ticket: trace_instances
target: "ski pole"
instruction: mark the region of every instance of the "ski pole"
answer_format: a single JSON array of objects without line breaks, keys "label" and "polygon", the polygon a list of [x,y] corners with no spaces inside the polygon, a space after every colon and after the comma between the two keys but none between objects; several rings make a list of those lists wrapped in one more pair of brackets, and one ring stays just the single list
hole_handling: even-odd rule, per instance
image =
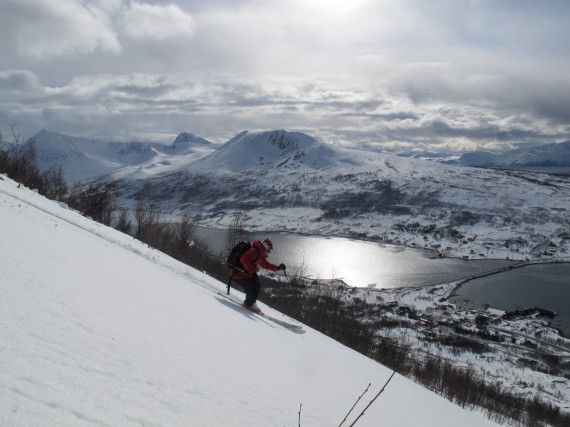
[{"label": "ski pole", "polygon": [[202,251],[219,260],[223,262],[224,262],[219,256],[215,255],[211,252],[206,249],[196,245],[193,240],[189,240],[191,241],[187,241],[189,247],[194,247]]},{"label": "ski pole", "polygon": [[241,272],[244,272],[244,270],[231,264],[228,264],[227,261],[207,250],[206,249],[196,245],[193,241],[187,241],[189,247],[194,247],[198,249],[215,258],[221,262],[230,266],[230,267],[235,269]]}]

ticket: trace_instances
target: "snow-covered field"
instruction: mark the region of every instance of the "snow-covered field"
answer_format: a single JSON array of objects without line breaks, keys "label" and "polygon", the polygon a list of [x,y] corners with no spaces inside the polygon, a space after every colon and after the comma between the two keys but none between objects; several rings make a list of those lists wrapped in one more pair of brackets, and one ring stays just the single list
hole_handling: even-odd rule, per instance
[{"label": "snow-covered field", "polygon": [[[391,376],[391,371],[311,329],[301,336],[229,304],[216,294],[224,285],[118,232],[91,221],[0,176],[0,222],[2,273],[0,277],[0,426],[298,426],[337,426],[369,383],[373,384],[346,422],[351,422]],[[358,426],[475,426],[494,425],[478,412],[464,410],[397,374],[359,422]],[[267,307],[268,314],[282,316]]]}]

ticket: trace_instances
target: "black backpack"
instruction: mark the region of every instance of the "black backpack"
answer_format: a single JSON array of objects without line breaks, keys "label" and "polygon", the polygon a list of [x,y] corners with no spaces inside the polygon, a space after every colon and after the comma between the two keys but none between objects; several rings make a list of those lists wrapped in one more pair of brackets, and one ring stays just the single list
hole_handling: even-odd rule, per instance
[{"label": "black backpack", "polygon": [[[244,253],[248,250],[253,247],[250,241],[239,241],[233,248],[230,252],[227,258],[226,262],[229,268],[238,270],[243,272],[244,268],[240,260]],[[227,290],[228,296],[230,292],[231,275],[228,282]]]},{"label": "black backpack", "polygon": [[230,252],[226,260],[228,267],[243,271],[244,269],[240,259],[244,253],[252,247],[252,244],[248,241],[239,241],[233,248]]}]

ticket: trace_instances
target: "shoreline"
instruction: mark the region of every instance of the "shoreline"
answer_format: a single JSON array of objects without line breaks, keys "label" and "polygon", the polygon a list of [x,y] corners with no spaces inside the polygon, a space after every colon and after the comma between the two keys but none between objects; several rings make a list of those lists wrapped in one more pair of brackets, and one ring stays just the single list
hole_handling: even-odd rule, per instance
[{"label": "shoreline", "polygon": [[[292,231],[285,229],[261,230],[252,229],[243,231],[247,234],[282,234],[297,235],[302,237],[333,238],[340,238],[360,242],[382,245],[388,247],[403,248],[420,252],[425,254],[427,258],[431,260],[444,259],[463,261],[467,263],[475,261],[479,262],[492,261],[500,261],[513,263],[504,267],[497,268],[470,276],[464,277],[453,281],[458,283],[453,291],[457,290],[466,283],[479,278],[501,273],[516,268],[534,265],[549,264],[570,264],[570,257],[560,257],[548,259],[524,260],[519,260],[508,257],[490,258],[486,257],[482,258],[465,258],[470,254],[452,256],[447,255],[436,249],[432,248],[424,248],[420,247],[374,240],[345,234],[325,234],[313,232],[308,232]],[[401,288],[409,289],[448,284],[448,280],[443,282],[429,283],[421,285],[408,287],[403,285]],[[214,227],[196,224],[197,227],[218,231],[226,231],[227,227]],[[349,287],[360,288],[351,285],[347,283]],[[436,256],[428,256],[433,253]],[[336,280],[334,277],[329,280]]]},{"label": "shoreline", "polygon": [[[446,298],[452,298],[457,297],[458,290],[473,280],[506,272],[513,269],[536,265],[553,264],[570,264],[570,259],[564,257],[550,258],[552,259],[518,260],[512,259],[508,257],[494,258],[476,258],[466,259],[462,256],[450,256],[432,248],[420,248],[408,245],[391,243],[376,240],[372,240],[356,236],[332,234],[324,234],[312,232],[294,232],[284,229],[262,230],[245,230],[247,234],[268,235],[282,234],[303,237],[312,237],[325,239],[330,238],[337,238],[346,239],[355,242],[371,243],[385,247],[390,247],[417,251],[424,257],[431,260],[446,259],[461,261],[466,263],[475,262],[479,263],[487,261],[503,262],[509,264],[455,279],[451,281],[444,281],[427,283],[411,286],[398,286],[391,288],[378,288],[354,286],[343,280],[342,281],[347,287],[355,290],[364,289],[382,292],[390,289],[395,290],[401,290],[406,293],[415,289],[430,288],[445,285],[454,284]],[[225,230],[222,226],[213,228],[202,225],[197,226],[203,229],[211,229],[221,233]],[[561,329],[550,325],[554,329],[555,329],[563,336],[569,335],[570,331],[565,332]],[[327,279],[331,281],[340,280],[336,278]],[[314,280],[306,276],[306,280]],[[503,310],[497,307],[492,307],[498,310]]]},{"label": "shoreline", "polygon": [[514,265],[479,274],[462,279],[460,281],[454,288],[450,296],[458,289],[462,286],[468,282],[479,278],[501,273],[512,269],[519,268],[536,265],[559,264],[570,264],[570,260],[563,261],[526,261],[515,263]]},{"label": "shoreline", "polygon": [[[398,243],[371,238],[374,236],[359,236],[359,233],[349,234],[343,233],[325,234],[314,231],[303,231],[283,229],[279,229],[267,230],[254,228],[245,230],[244,233],[253,234],[276,234],[281,233],[309,237],[334,238],[342,238],[360,242],[372,243],[426,252],[435,254],[429,259],[452,259],[468,261],[502,261],[525,262],[530,264],[539,263],[570,263],[570,255],[547,258],[541,258],[534,260],[528,260],[529,254],[524,254],[514,251],[507,252],[507,256],[499,257],[475,256],[470,248],[461,249],[455,248],[455,255],[448,255],[443,251],[436,248],[428,247],[424,247],[402,243]],[[218,222],[223,218],[219,218],[214,224],[209,221],[194,224],[198,227],[219,231],[224,231],[229,228],[226,226],[220,228]],[[447,242],[448,246],[452,246],[452,242]],[[518,255],[518,257],[512,256]]]},{"label": "shoreline", "polygon": [[[561,261],[521,262],[509,267],[485,273],[480,274],[467,278],[461,280],[455,284],[449,293],[447,298],[451,298],[458,297],[457,291],[469,282],[479,278],[493,275],[517,268],[520,268],[538,265],[561,264],[570,264],[570,261],[564,260],[566,261]],[[547,320],[549,327],[557,331],[562,337],[566,338],[570,335],[570,331],[565,331],[558,327],[552,325],[552,321],[559,313],[548,308],[540,307],[533,307],[536,308],[545,309],[557,313],[553,317]],[[491,305],[487,307],[502,311],[508,311],[508,310]],[[484,305],[480,304],[479,309],[482,309]],[[528,309],[532,307],[524,307]],[[457,306],[457,303],[453,304]]]}]

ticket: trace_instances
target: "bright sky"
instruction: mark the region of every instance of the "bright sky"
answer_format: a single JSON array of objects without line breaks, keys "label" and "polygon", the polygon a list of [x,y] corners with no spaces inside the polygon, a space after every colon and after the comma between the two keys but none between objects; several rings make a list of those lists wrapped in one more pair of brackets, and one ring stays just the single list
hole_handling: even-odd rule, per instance
[{"label": "bright sky", "polygon": [[222,143],[243,130],[285,129],[302,131],[331,143],[388,150],[463,150],[507,148],[532,143],[558,142],[570,139],[570,2],[566,0],[181,0],[167,1],[117,0],[0,0],[0,130],[7,135],[14,124],[16,133],[28,138],[43,128],[72,135],[121,140],[158,140],[170,143],[183,130]]}]

